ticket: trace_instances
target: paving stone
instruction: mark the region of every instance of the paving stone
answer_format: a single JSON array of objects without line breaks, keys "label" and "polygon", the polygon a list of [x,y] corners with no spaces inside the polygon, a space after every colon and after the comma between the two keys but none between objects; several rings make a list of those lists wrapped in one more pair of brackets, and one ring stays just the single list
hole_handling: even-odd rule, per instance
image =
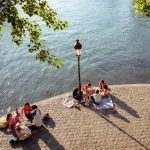
[{"label": "paving stone", "polygon": [[80,110],[74,109],[66,109],[62,104],[63,99],[71,93],[64,94],[50,99],[41,101],[36,103],[43,113],[49,113],[52,119],[50,121],[50,127],[41,130],[26,141],[16,147],[11,147],[8,142],[11,136],[12,135],[7,135],[2,131],[0,131],[0,150],[9,150],[13,149],[22,150],[61,150],[150,150],[150,84],[146,85],[132,85],[128,86],[124,85],[120,86],[110,86],[115,94],[113,100],[114,103],[118,112],[116,114],[108,110],[104,111],[96,110],[93,111],[92,107],[85,107],[80,105]]}]

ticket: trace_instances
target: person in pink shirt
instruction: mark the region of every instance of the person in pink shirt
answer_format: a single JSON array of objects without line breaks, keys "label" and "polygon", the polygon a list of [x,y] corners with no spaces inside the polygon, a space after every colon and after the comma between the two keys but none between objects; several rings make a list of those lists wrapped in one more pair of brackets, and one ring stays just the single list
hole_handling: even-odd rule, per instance
[{"label": "person in pink shirt", "polygon": [[82,89],[83,93],[86,97],[90,97],[94,92],[95,94],[95,90],[93,89],[92,88],[91,84],[89,83],[90,84],[86,84],[82,87],[81,91]]},{"label": "person in pink shirt", "polygon": [[84,86],[80,89],[85,92],[86,92],[88,88],[91,88],[91,84],[90,83],[88,84],[82,85]]},{"label": "person in pink shirt", "polygon": [[13,116],[10,112],[7,116],[6,120],[7,120],[8,129],[10,130],[10,131],[14,129],[15,125],[20,122],[19,117],[17,115]]}]

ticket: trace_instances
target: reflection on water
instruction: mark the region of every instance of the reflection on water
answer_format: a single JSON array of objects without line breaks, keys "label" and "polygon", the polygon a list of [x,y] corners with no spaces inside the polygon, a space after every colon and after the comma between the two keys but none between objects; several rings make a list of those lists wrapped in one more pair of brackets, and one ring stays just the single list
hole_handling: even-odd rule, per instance
[{"label": "reflection on water", "polygon": [[18,48],[15,44],[11,42],[11,37],[9,36],[10,26],[6,24],[5,26],[2,40],[0,44],[0,104],[1,102],[0,108],[5,110],[10,106],[20,106],[26,101],[31,102],[35,102],[39,100],[73,90],[73,88],[78,84],[77,63],[77,59],[74,54],[73,45],[76,39],[80,39],[83,46],[83,52],[81,58],[81,73],[82,83],[90,82],[95,85],[97,84],[100,79],[105,79],[108,84],[145,83],[150,83],[150,58],[149,44],[150,38],[150,21],[148,18],[135,16],[131,0],[111,0],[107,1],[99,0],[87,0],[77,1],[65,0],[61,1],[57,0],[49,2],[58,13],[60,18],[69,22],[69,27],[67,30],[59,32],[54,32],[47,28],[41,20],[36,18],[42,27],[44,33],[43,37],[49,46],[56,54],[64,59],[64,67],[59,70],[36,61],[34,56],[28,53],[27,50],[28,39],[25,39],[23,46]]}]

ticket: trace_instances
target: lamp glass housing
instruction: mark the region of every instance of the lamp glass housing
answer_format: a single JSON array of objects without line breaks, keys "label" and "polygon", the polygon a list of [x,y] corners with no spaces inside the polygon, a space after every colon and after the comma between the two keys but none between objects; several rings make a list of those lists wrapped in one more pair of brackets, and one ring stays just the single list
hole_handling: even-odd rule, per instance
[{"label": "lamp glass housing", "polygon": [[81,56],[81,49],[75,49],[75,52],[76,56]]}]

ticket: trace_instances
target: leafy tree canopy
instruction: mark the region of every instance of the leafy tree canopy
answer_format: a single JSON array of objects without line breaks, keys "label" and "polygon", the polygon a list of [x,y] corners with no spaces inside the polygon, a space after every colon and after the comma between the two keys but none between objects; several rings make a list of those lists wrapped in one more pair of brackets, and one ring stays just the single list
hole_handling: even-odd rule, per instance
[{"label": "leafy tree canopy", "polygon": [[136,10],[136,14],[143,15],[150,17],[150,0],[134,0],[135,5],[134,6]]},{"label": "leafy tree canopy", "polygon": [[[47,62],[48,64],[56,67],[59,68],[63,65],[63,63],[62,59],[56,57],[55,55],[51,54],[49,48],[46,46],[44,41],[40,40],[40,36],[42,35],[42,32],[40,27],[39,24],[34,21],[30,21],[32,16],[37,16],[41,17],[48,27],[53,29],[54,31],[57,30],[62,30],[68,27],[68,23],[66,21],[62,21],[57,18],[56,19],[57,13],[47,4],[49,3],[45,0],[0,0],[0,31],[1,33],[4,22],[7,22],[11,24],[11,34],[13,41],[14,42],[19,46],[23,43],[23,39],[28,32],[29,34],[30,40],[30,44],[28,45],[30,54],[31,53],[36,53],[36,58],[43,62]],[[29,16],[27,18],[19,16],[17,7],[18,5],[22,8],[23,12]]]}]

